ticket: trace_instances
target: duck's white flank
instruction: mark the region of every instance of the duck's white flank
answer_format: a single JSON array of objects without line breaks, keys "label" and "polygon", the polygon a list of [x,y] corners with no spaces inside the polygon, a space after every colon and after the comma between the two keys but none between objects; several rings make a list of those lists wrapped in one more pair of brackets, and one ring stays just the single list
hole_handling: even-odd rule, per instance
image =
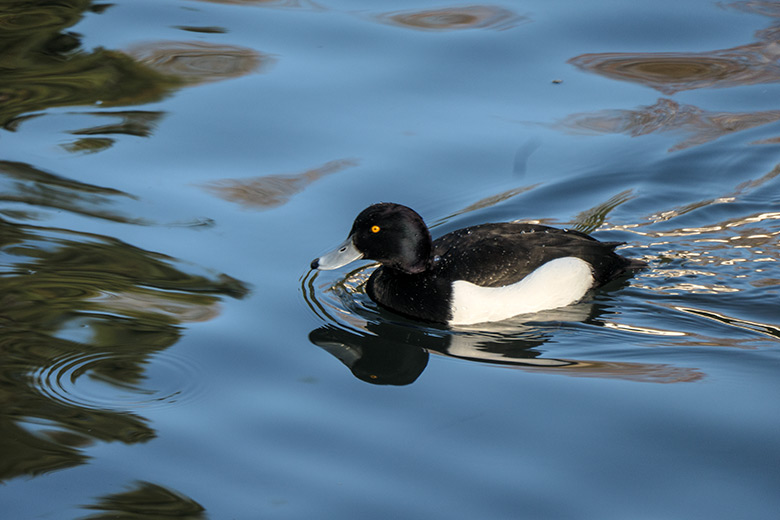
[{"label": "duck's white flank", "polygon": [[536,312],[569,305],[581,299],[594,284],[593,274],[590,265],[584,260],[574,257],[565,257],[553,260],[542,265],[527,276],[514,284],[500,287],[482,287],[466,281],[454,281],[452,288],[452,318],[449,323],[453,325],[465,325],[506,319],[517,315]]}]

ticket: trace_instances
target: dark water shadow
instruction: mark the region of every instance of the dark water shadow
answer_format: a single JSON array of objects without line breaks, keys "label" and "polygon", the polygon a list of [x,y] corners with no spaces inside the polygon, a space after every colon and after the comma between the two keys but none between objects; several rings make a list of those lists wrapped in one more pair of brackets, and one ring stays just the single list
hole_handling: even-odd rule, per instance
[{"label": "dark water shadow", "polygon": [[[242,298],[249,289],[244,283],[223,274],[214,273],[161,254],[140,249],[110,237],[51,228],[19,225],[0,220],[0,402],[5,403],[0,411],[0,482],[21,476],[33,476],[85,463],[88,459],[84,449],[96,442],[143,443],[157,435],[142,413],[144,409],[164,407],[195,397],[201,391],[196,366],[165,351],[180,340],[184,323],[211,319],[219,314],[219,301],[225,298]],[[155,364],[155,379],[149,380],[146,367]]]},{"label": "dark water shadow", "polygon": [[[430,353],[463,360],[517,369],[579,377],[611,378],[644,382],[666,383],[695,381],[704,377],[698,370],[662,364],[633,363],[549,357],[542,347],[554,338],[558,331],[580,324],[603,326],[599,318],[609,307],[595,303],[583,303],[502,322],[454,329],[407,320],[381,309],[368,299],[363,288],[373,266],[366,266],[350,272],[345,278],[332,282],[317,283],[319,272],[309,271],[302,279],[301,291],[307,305],[325,324],[309,334],[310,341],[340,360],[356,378],[372,384],[407,385],[417,380],[427,366]],[[624,281],[605,289],[615,291]]]},{"label": "dark water shadow", "polygon": [[83,517],[79,520],[101,520],[118,519],[122,520],[158,518],[175,518],[183,520],[203,520],[208,518],[204,507],[191,498],[184,495],[177,491],[146,481],[137,481],[132,484],[128,490],[122,492],[99,497],[94,504],[84,505],[83,509],[100,511]]}]

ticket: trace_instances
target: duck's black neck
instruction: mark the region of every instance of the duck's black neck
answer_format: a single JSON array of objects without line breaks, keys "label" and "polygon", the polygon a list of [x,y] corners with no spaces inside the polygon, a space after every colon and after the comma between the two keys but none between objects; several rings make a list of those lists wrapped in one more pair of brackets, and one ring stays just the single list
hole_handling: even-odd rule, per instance
[{"label": "duck's black neck", "polygon": [[395,256],[391,261],[382,263],[388,268],[408,274],[417,274],[425,271],[430,268],[432,262],[431,255],[432,244],[430,234],[426,228],[422,234],[422,232],[412,241],[405,242],[399,254]]}]

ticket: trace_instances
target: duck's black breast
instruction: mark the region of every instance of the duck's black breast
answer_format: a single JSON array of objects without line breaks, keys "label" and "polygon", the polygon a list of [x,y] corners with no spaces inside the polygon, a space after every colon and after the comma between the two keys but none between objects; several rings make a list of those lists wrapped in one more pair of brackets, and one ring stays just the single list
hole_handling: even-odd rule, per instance
[{"label": "duck's black breast", "polygon": [[516,283],[544,264],[557,258],[570,257],[581,258],[591,265],[596,286],[604,284],[622,273],[628,264],[627,260],[613,252],[617,243],[604,243],[580,232],[530,224],[510,223],[495,223],[475,226],[455,231],[434,241],[430,267],[420,274],[407,274],[381,266],[372,274],[367,287],[368,295],[379,304],[401,314],[428,321],[445,322],[450,319],[452,287],[453,281],[464,280],[483,287],[500,287]]},{"label": "duck's black breast", "polygon": [[370,298],[382,306],[402,315],[416,319],[434,322],[445,322],[449,320],[451,313],[450,306],[452,290],[452,281],[441,275],[435,264],[430,270],[417,274],[409,274],[383,266],[378,267],[372,274],[367,284],[366,290]]}]

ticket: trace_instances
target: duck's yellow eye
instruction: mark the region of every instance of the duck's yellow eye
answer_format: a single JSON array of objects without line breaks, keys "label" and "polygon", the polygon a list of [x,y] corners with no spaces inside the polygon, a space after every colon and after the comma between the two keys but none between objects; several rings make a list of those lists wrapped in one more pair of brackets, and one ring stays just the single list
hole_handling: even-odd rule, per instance
[{"label": "duck's yellow eye", "polygon": [[377,233],[379,232],[381,228],[377,225],[373,225],[371,228],[371,232],[373,233]]}]

